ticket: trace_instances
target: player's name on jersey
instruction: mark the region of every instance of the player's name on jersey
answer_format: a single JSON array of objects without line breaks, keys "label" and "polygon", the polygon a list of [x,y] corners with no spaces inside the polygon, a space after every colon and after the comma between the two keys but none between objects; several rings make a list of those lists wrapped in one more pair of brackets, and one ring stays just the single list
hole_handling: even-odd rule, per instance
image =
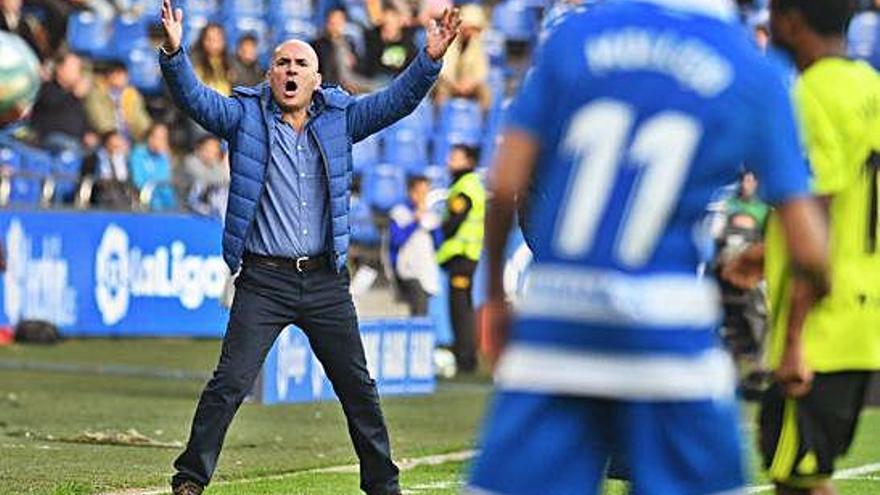
[{"label": "player's name on jersey", "polygon": [[620,30],[611,30],[597,36],[589,38],[585,46],[585,52],[589,70],[596,76],[601,76],[611,72],[634,71],[652,71],[671,77],[704,98],[711,98],[724,91],[733,82],[733,70],[729,62],[709,45],[697,39],[666,31],[637,28],[627,28]]}]

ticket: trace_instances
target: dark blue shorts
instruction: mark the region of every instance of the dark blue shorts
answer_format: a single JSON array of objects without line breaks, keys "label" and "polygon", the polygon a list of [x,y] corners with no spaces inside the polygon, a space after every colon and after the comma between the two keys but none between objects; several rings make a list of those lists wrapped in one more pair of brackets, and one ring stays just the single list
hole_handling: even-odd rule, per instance
[{"label": "dark blue shorts", "polygon": [[739,414],[735,401],[639,402],[504,391],[497,394],[486,423],[481,444],[481,453],[474,466],[469,486],[474,494],[535,495],[581,495],[598,493],[610,458],[623,460],[631,476],[632,493],[638,495],[729,495],[744,493],[744,468],[739,426]]}]

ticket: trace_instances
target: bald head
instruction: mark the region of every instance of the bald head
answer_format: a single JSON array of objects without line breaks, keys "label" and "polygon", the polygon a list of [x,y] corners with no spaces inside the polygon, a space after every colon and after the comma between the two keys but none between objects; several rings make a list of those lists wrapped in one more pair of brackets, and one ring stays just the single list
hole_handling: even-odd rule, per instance
[{"label": "bald head", "polygon": [[318,56],[310,44],[298,39],[289,39],[277,45],[273,52],[273,62],[281,54],[290,54],[307,58],[311,64],[318,68]]},{"label": "bald head", "polygon": [[274,99],[283,112],[294,112],[307,109],[311,102],[314,92],[321,84],[321,77],[318,71],[319,65],[317,54],[309,44],[299,40],[292,39],[277,45],[273,53],[272,62],[267,75]]}]

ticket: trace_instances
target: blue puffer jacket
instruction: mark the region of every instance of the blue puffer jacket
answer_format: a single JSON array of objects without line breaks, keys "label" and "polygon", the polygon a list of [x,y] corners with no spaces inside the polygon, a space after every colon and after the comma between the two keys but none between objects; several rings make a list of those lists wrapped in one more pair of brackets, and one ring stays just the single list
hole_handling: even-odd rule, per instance
[{"label": "blue puffer jacket", "polygon": [[[160,63],[164,79],[176,103],[203,127],[228,141],[230,154],[231,182],[223,239],[223,257],[233,273],[239,268],[245,244],[264,188],[267,166],[270,158],[269,133],[271,113],[267,108],[272,94],[267,83],[252,87],[235,87],[232,97],[224,97],[199,82],[184,49],[169,57],[160,51]],[[363,97],[354,97],[336,87],[324,87],[315,93],[317,112],[310,127],[319,146],[325,170],[328,176],[332,243],[327,249],[333,253],[337,271],[342,271],[346,262],[350,234],[349,208],[352,167],[351,151],[353,144],[390,125],[412,112],[426,95],[436,80],[443,63],[433,61],[423,49],[406,70],[385,89]]]}]

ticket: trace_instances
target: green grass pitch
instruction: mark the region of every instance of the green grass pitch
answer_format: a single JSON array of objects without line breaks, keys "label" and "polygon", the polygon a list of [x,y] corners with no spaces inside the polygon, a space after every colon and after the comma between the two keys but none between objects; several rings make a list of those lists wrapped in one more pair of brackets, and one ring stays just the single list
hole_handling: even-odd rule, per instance
[{"label": "green grass pitch", "polygon": [[[171,474],[171,463],[180,450],[175,445],[185,440],[199,391],[218,354],[218,341],[122,340],[68,341],[53,347],[0,347],[0,495],[50,494],[55,495],[88,495],[164,486]],[[356,472],[313,472],[317,469],[355,463],[338,403],[304,405],[267,407],[245,404],[231,427],[215,481],[205,495],[311,494],[327,495],[358,494]],[[446,382],[434,396],[383,399],[397,459],[410,459],[471,449],[489,391],[487,379]],[[467,462],[455,461],[434,465],[422,465],[401,474],[405,493],[442,495],[460,493]],[[852,453],[841,463],[841,469],[880,463],[880,411],[870,410],[862,423]],[[880,467],[877,472],[862,473],[838,482],[841,495],[880,494]],[[137,438],[130,429],[154,442],[156,446],[130,446],[80,443],[129,432],[122,440]],[[604,495],[623,495],[627,491],[619,484],[610,483]],[[754,485],[766,482],[755,468]],[[169,369],[177,372],[177,378],[168,378]],[[72,367],[80,367],[91,372],[74,372]],[[37,363],[40,369],[25,369]]]}]

